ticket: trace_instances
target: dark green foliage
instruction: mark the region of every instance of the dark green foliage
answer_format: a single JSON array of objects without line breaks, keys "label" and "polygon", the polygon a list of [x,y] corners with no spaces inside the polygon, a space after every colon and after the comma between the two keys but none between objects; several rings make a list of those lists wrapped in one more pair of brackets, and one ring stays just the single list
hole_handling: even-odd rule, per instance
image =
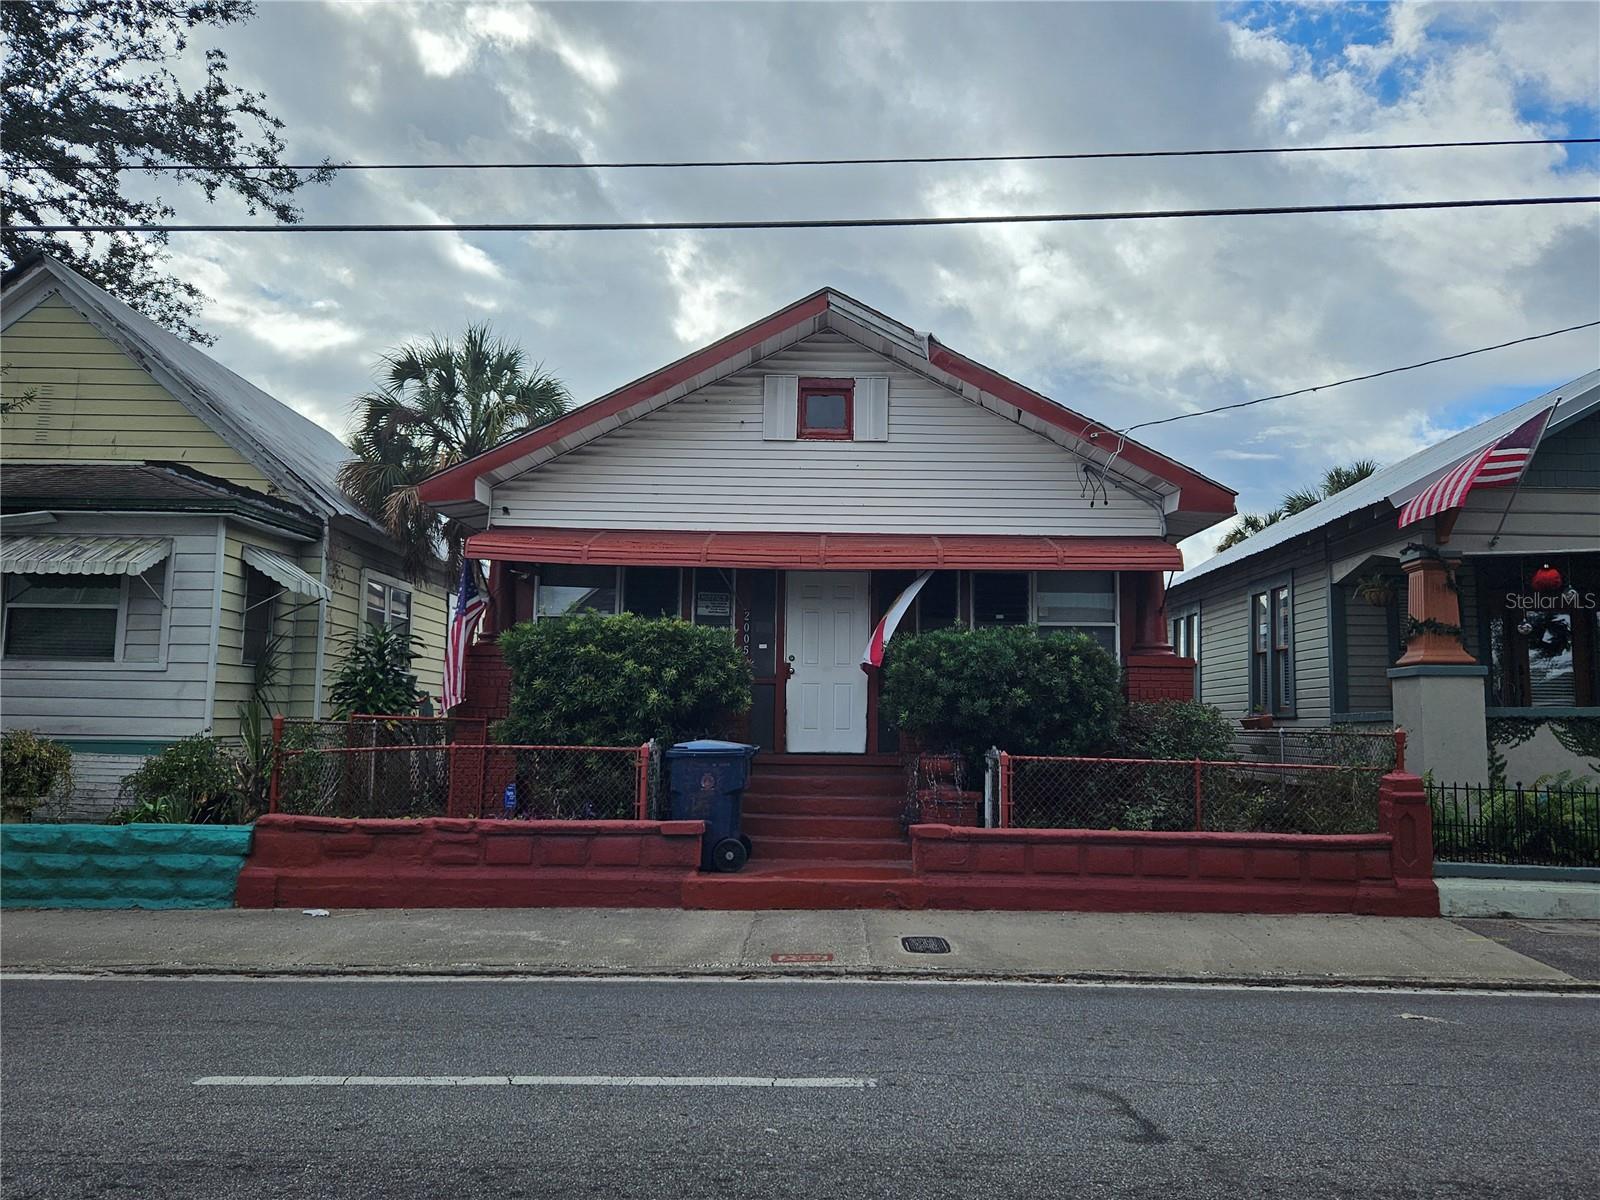
[{"label": "dark green foliage", "polygon": [[501,634],[499,643],[513,680],[508,718],[496,725],[495,736],[500,743],[566,745],[637,745],[654,738],[666,744],[697,737],[732,735],[736,717],[751,707],[750,664],[725,631],[696,625],[677,619],[649,619],[630,614],[608,616],[592,613],[519,625]]},{"label": "dark green foliage", "polygon": [[119,819],[131,822],[179,823],[211,823],[239,821],[242,816],[239,763],[221,741],[205,735],[196,735],[176,741],[124,778],[119,793]]},{"label": "dark green foliage", "polygon": [[330,697],[335,716],[342,718],[355,714],[405,715],[414,712],[421,697],[410,668],[418,641],[401,628],[369,622],[362,631],[348,639],[348,650],[335,675]]},{"label": "dark green foliage", "polygon": [[70,751],[58,742],[40,736],[31,730],[7,730],[0,738],[0,804],[7,819],[27,818],[44,799],[71,791],[72,783],[72,756]]},{"label": "dark green foliage", "polygon": [[[233,86],[224,51],[210,48],[204,55],[205,79],[187,89],[172,69],[192,33],[245,21],[255,12],[249,0],[50,0],[49,3],[0,3],[0,19],[7,48],[3,92],[3,167],[4,265],[8,268],[31,251],[44,250],[187,339],[204,344],[213,340],[191,324],[203,298],[198,286],[166,271],[165,233],[81,235],[13,233],[11,224],[149,224],[170,219],[176,210],[150,187],[192,186],[210,202],[227,192],[251,214],[264,210],[277,222],[293,223],[301,216],[290,200],[300,188],[332,178],[331,170],[295,171],[282,165],[281,122],[267,110],[265,95]],[[135,174],[118,166],[145,167],[162,162],[187,164],[182,170],[148,171],[146,181],[130,187]]]},{"label": "dark green foliage", "polygon": [[1117,736],[1115,756],[1148,759],[1201,759],[1218,761],[1232,758],[1233,723],[1218,708],[1196,701],[1129,702],[1124,712]]},{"label": "dark green foliage", "polygon": [[891,723],[930,750],[957,751],[966,759],[970,778],[979,778],[986,749],[994,745],[1014,754],[1072,755],[1102,753],[1111,744],[1121,708],[1121,688],[1117,664],[1096,642],[1082,634],[1042,634],[1030,627],[997,627],[972,630],[943,629],[895,639],[887,653],[880,702]]}]

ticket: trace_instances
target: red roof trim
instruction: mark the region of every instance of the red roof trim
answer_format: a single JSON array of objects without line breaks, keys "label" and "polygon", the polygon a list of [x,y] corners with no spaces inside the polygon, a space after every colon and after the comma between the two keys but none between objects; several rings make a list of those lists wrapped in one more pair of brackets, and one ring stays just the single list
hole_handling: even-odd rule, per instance
[{"label": "red roof trim", "polygon": [[[1002,400],[1087,442],[1092,431],[1101,434],[1097,441],[1109,454],[1115,446],[1115,431],[1058,404],[987,367],[941,345],[929,337],[929,365],[988,392]],[[1179,511],[1231,515],[1234,511],[1235,493],[1155,451],[1134,442],[1126,442],[1118,457],[1180,488]]]},{"label": "red roof trim", "polygon": [[433,476],[419,485],[419,498],[431,503],[474,500],[474,483],[479,476],[535,452],[600,421],[621,414],[634,405],[667,390],[801,322],[828,311],[828,294],[825,289],[738,331],[558,419]]},{"label": "red roof trim", "polygon": [[465,546],[468,557],[500,561],[853,570],[916,569],[1037,570],[1066,569],[1131,570],[1181,570],[1183,557],[1176,546],[1158,539],[1012,535],[920,534],[832,534],[797,532],[729,532],[523,528],[494,529],[471,536]]}]

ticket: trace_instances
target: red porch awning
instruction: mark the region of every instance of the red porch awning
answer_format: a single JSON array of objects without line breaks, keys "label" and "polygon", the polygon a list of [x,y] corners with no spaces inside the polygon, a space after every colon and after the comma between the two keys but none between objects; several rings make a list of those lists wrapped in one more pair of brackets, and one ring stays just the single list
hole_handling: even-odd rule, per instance
[{"label": "red porch awning", "polygon": [[832,534],[527,528],[486,530],[467,539],[466,554],[472,558],[519,562],[853,570],[925,569],[1010,570],[1181,570],[1183,563],[1178,547],[1155,538],[1054,537],[1019,535]]}]

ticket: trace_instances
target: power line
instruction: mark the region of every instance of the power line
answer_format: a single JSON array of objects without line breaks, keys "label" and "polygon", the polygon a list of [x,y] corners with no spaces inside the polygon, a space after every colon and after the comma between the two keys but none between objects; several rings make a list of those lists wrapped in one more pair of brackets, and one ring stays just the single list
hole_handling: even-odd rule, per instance
[{"label": "power line", "polygon": [[[1600,144],[1600,138],[1575,138],[1464,140],[1455,141],[1195,149],[968,155],[718,160],[651,160],[594,162],[572,161],[502,161],[455,163],[421,162],[293,164],[240,164],[230,169],[242,171],[288,170],[297,172],[405,170],[430,171],[473,170],[608,170],[753,168],[963,164],[972,163],[1079,161],[1312,154],[1316,153]],[[155,163],[81,164],[81,169],[101,171],[218,171],[215,167],[189,163],[159,162]],[[39,163],[17,168],[26,171],[51,169]]]},{"label": "power line", "polygon": [[1600,320],[1596,320],[1487,346],[1308,387],[1217,407],[1134,424],[1116,432],[1121,438],[1134,431],[1196,417],[1207,416],[1250,407],[1271,401],[1311,394],[1337,387],[1440,364],[1599,326]]},{"label": "power line", "polygon": [[732,231],[1036,224],[1131,221],[1209,217],[1232,217],[1515,207],[1600,203],[1600,194],[1489,199],[1162,210],[1057,213],[980,216],[707,221],[557,223],[505,222],[240,224],[15,224],[2,227],[14,233],[226,233],[523,232],[527,233],[606,232]]}]

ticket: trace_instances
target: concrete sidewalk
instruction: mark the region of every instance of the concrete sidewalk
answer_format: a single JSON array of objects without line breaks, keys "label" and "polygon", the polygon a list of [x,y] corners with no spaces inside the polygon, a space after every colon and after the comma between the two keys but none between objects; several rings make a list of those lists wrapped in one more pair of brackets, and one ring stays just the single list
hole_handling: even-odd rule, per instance
[{"label": "concrete sidewalk", "polygon": [[[1594,979],[1575,976],[1449,921],[1379,917],[859,911],[751,912],[602,909],[342,910],[316,917],[297,910],[113,911],[7,911],[0,926],[0,966],[10,972],[584,975],[780,975],[1232,982],[1259,984],[1400,984],[1430,986],[1600,988]],[[949,942],[946,954],[908,953],[900,938],[931,935]]]}]

